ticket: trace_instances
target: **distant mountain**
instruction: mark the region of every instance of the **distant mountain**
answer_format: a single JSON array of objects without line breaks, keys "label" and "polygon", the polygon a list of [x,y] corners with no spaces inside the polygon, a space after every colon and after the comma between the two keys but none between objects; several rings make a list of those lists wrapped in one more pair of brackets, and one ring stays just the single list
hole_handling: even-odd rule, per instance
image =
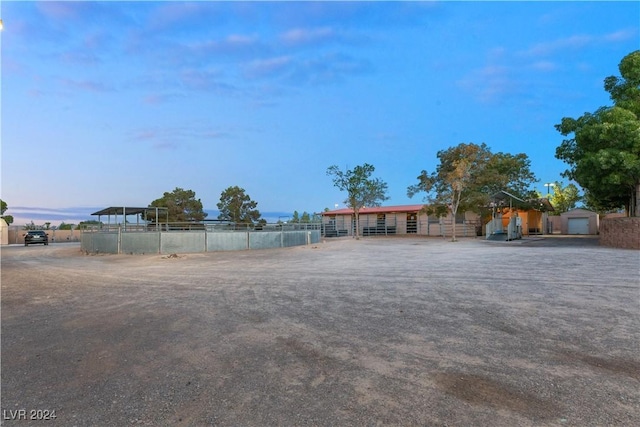
[{"label": "distant mountain", "polygon": [[10,206],[5,213],[5,215],[11,215],[14,219],[12,226],[23,226],[32,222],[37,225],[42,225],[47,222],[50,222],[52,226],[56,226],[63,222],[67,224],[77,224],[82,221],[94,220],[98,217],[92,217],[92,213],[100,210],[102,207],[79,207],[57,208],[54,209],[41,207],[32,207]]},{"label": "distant mountain", "polygon": [[[9,207],[4,214],[14,216],[13,226],[23,226],[32,222],[37,225],[44,225],[47,221],[52,226],[57,226],[64,222],[67,224],[77,224],[83,221],[98,220],[97,216],[91,214],[101,210],[105,207],[78,207],[58,208],[54,209],[43,207]],[[292,212],[272,211],[274,212],[261,212],[263,218],[269,223],[275,223],[279,221],[286,221],[292,217]],[[217,219],[220,213],[220,210],[203,209],[208,214],[207,219]]]}]

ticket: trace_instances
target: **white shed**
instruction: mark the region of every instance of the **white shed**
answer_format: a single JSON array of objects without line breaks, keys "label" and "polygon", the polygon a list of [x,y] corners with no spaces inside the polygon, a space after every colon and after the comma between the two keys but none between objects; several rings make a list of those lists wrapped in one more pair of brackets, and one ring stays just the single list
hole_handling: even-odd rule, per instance
[{"label": "white shed", "polygon": [[580,235],[593,235],[598,234],[599,226],[599,217],[597,213],[589,210],[578,208],[561,214],[561,234]]}]

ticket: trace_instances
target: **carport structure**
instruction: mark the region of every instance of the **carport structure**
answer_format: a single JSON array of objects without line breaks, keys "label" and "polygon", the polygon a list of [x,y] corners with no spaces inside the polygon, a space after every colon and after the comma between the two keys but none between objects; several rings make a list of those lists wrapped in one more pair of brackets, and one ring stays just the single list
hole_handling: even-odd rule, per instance
[{"label": "carport structure", "polygon": [[113,215],[114,220],[113,224],[117,226],[118,224],[118,216],[122,216],[122,221],[123,231],[126,231],[128,224],[131,228],[133,224],[127,222],[127,217],[136,215],[136,222],[135,229],[140,230],[141,213],[145,217],[143,225],[146,230],[147,220],[145,219],[151,217],[157,220],[154,222],[156,230],[160,225],[160,219],[159,214],[164,211],[165,219],[165,223],[168,223],[168,208],[164,207],[109,207],[93,213],[90,215],[98,216],[98,221],[101,222],[101,217],[107,215],[107,229],[111,228],[111,219]]}]

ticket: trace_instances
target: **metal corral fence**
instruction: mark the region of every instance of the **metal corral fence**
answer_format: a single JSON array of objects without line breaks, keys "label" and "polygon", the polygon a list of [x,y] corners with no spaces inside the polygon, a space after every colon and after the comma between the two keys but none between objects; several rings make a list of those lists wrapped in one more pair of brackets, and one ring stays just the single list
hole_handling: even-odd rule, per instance
[{"label": "metal corral fence", "polygon": [[142,225],[132,224],[111,224],[82,229],[81,240],[81,249],[87,253],[138,254],[168,254],[277,248],[315,244],[321,240],[321,223],[291,224],[264,224],[260,225],[240,224],[167,223]]}]

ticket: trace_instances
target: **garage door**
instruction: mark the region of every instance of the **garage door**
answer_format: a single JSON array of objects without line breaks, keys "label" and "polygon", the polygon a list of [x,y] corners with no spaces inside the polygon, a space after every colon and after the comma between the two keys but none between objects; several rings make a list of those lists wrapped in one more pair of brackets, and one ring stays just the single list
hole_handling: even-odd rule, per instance
[{"label": "garage door", "polygon": [[589,218],[568,218],[568,234],[589,234]]}]

